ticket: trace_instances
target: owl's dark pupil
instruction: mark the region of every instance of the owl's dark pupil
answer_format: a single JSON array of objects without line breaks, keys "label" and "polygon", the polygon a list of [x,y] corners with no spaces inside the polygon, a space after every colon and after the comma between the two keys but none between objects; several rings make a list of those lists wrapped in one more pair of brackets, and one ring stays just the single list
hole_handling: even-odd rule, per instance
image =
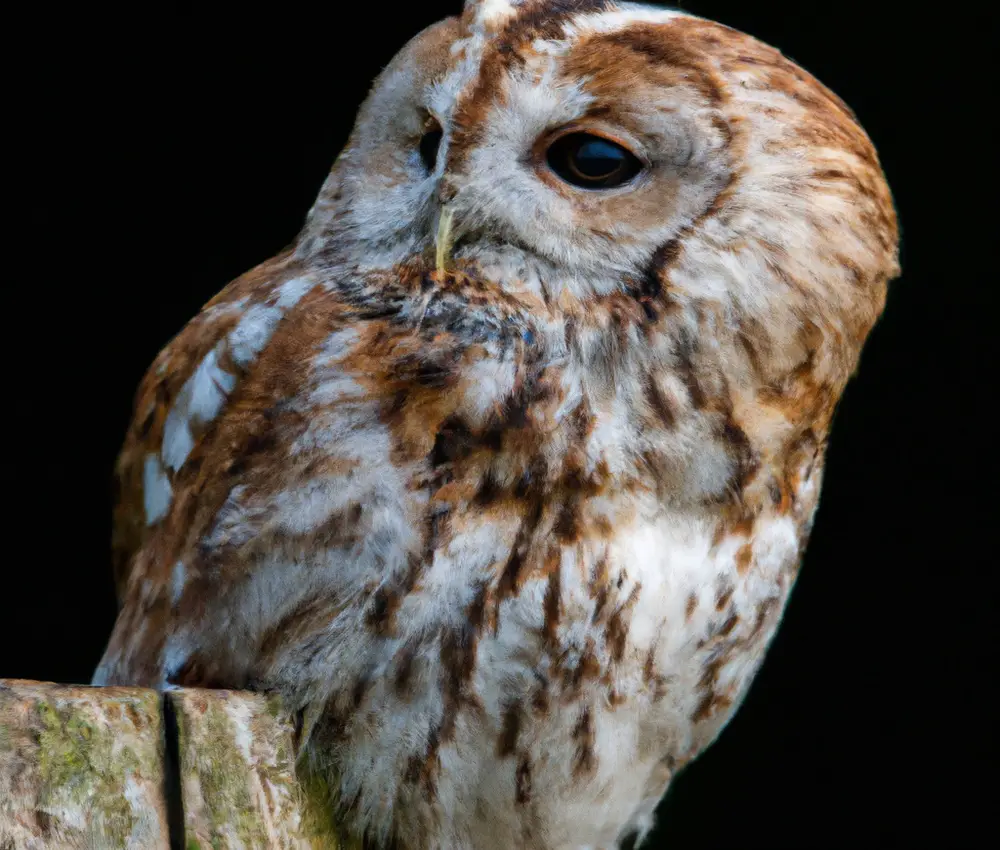
[{"label": "owl's dark pupil", "polygon": [[621,166],[625,160],[624,151],[602,139],[596,138],[585,142],[577,149],[573,158],[573,163],[579,173],[588,178],[597,179],[605,178]]},{"label": "owl's dark pupil", "polygon": [[419,144],[419,150],[421,158],[426,168],[429,172],[434,170],[436,163],[437,155],[442,137],[442,132],[440,128],[435,128],[425,133],[422,137]]},{"label": "owl's dark pupil", "polygon": [[617,187],[633,179],[642,169],[642,163],[624,147],[605,138],[588,133],[578,132],[562,136],[553,143],[547,153],[547,160],[550,167],[561,179],[573,185],[588,189],[604,189]]}]

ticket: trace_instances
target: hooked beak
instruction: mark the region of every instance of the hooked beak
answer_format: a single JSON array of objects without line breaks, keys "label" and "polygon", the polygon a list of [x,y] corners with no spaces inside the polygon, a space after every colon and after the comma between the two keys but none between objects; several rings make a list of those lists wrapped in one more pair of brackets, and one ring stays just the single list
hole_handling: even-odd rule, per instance
[{"label": "hooked beak", "polygon": [[436,269],[439,275],[443,275],[447,270],[451,260],[451,251],[455,240],[454,217],[454,211],[450,206],[446,205],[441,209],[435,241],[435,247]]}]

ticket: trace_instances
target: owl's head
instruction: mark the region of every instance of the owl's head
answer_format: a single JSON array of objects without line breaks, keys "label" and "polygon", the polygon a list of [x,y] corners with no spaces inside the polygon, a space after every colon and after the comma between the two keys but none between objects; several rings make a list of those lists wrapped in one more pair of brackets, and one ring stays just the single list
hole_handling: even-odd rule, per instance
[{"label": "owl's head", "polygon": [[469,0],[462,14],[424,30],[402,49],[378,79],[308,221],[299,244],[302,253],[321,254],[362,272],[436,254],[508,289],[540,297],[547,309],[586,313],[600,299],[625,293],[655,313],[661,305],[710,304],[716,314],[768,339],[771,349],[803,348],[803,328],[812,324],[857,350],[884,304],[886,283],[897,274],[897,219],[872,143],[840,98],[774,49],[720,24],[650,5],[602,0]]}]

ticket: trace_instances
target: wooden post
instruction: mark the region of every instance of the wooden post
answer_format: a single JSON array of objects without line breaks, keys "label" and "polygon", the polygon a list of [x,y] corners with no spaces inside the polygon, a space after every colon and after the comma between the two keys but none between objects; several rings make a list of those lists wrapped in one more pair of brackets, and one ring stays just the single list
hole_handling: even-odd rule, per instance
[{"label": "wooden post", "polygon": [[296,774],[292,725],[276,698],[252,693],[190,689],[170,691],[164,697],[149,689],[79,687],[15,680],[0,680],[0,850],[113,850],[256,850],[261,847],[294,850],[348,850],[357,844],[339,840],[326,784]]},{"label": "wooden post", "polygon": [[88,688],[14,680],[0,680],[0,848],[23,850],[42,848],[126,848],[134,850],[169,850],[169,841],[163,783],[165,745],[160,698],[154,691],[126,688]]}]

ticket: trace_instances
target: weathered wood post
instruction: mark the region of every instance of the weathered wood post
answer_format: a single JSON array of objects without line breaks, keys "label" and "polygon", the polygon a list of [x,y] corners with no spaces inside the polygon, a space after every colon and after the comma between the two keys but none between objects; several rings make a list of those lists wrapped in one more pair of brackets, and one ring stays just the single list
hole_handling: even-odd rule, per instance
[{"label": "weathered wood post", "polygon": [[348,850],[354,843],[339,839],[324,789],[296,775],[292,725],[276,698],[244,692],[183,689],[162,694],[144,688],[97,688],[0,679],[0,850],[119,850],[251,850],[277,848]]}]

